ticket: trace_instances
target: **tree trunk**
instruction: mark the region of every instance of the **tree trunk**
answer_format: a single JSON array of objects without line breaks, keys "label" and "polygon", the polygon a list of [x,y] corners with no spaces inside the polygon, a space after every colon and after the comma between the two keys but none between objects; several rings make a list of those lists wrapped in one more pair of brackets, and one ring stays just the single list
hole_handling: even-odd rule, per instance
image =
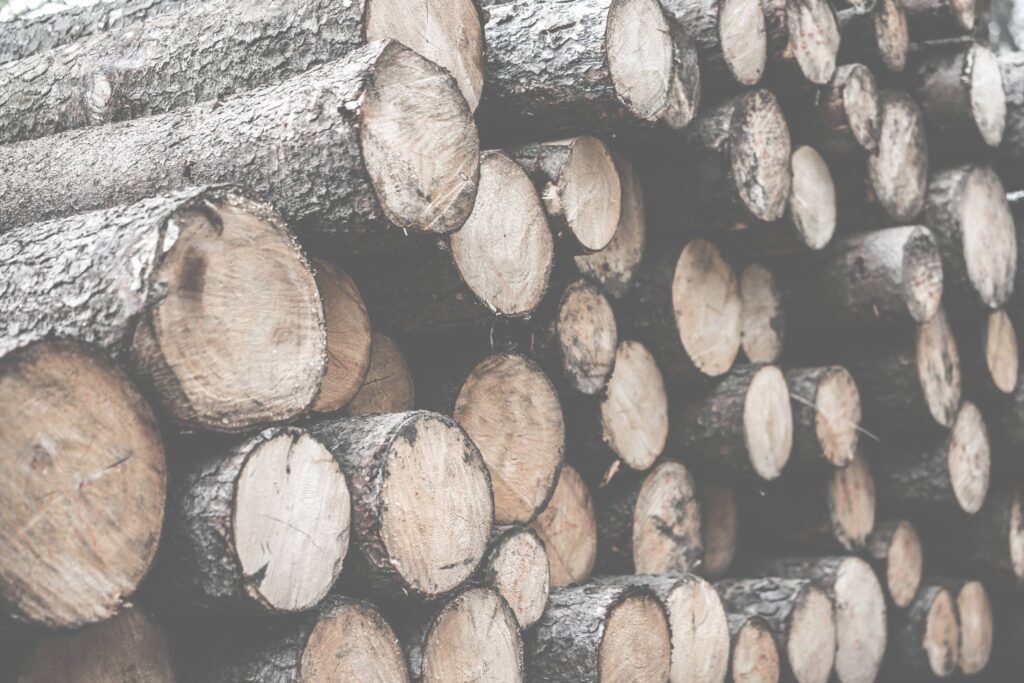
[{"label": "tree trunk", "polygon": [[791,459],[795,466],[820,469],[844,468],[852,462],[857,452],[861,419],[860,397],[856,384],[847,370],[839,365],[822,367],[789,369],[785,373],[793,408],[793,444]]},{"label": "tree trunk", "polygon": [[806,82],[816,85],[827,85],[831,80],[836,70],[836,59],[840,42],[839,28],[835,13],[827,0],[761,0],[764,10],[768,53],[767,78],[773,82],[776,88],[799,86]]},{"label": "tree trunk", "polygon": [[917,42],[963,36],[971,33],[975,29],[976,6],[975,0],[902,0],[907,17],[911,40]]},{"label": "tree trunk", "polygon": [[[186,426],[234,432],[263,423],[291,419],[307,410],[321,388],[326,360],[323,310],[311,269],[282,220],[267,203],[247,198],[233,187],[190,188],[127,206],[22,227],[0,235],[0,279],[7,283],[6,295],[0,300],[0,317],[12,322],[0,331],[0,354],[45,337],[73,338],[97,344],[133,367],[167,413]],[[239,357],[261,359],[259,373],[237,363]],[[234,276],[240,268],[247,278]]]},{"label": "tree trunk", "polygon": [[725,576],[731,568],[737,553],[740,524],[740,512],[735,491],[731,487],[710,481],[698,481],[698,492],[701,508],[701,522],[704,556],[700,569],[703,575],[715,579]]},{"label": "tree trunk", "polygon": [[743,270],[739,279],[739,288],[741,303],[741,347],[749,363],[772,363],[778,360],[783,350],[786,319],[782,294],[771,271],[759,263],[751,263]]},{"label": "tree trunk", "polygon": [[552,591],[547,609],[528,640],[529,664],[528,679],[537,683],[576,681],[583,683],[624,680],[668,681],[670,670],[670,634],[667,610],[652,589],[642,586],[598,585],[590,584]]},{"label": "tree trunk", "polygon": [[732,639],[730,661],[730,680],[734,683],[779,683],[782,669],[779,648],[768,624],[761,616],[729,615],[728,620]]},{"label": "tree trunk", "polygon": [[164,513],[166,478],[164,450],[152,411],[130,383],[97,349],[66,341],[41,341],[7,354],[0,360],[0,468],[5,473],[0,482],[0,547],[0,617],[52,629],[75,628],[113,617],[147,572],[159,541]]},{"label": "tree trunk", "polygon": [[888,595],[896,608],[904,609],[909,606],[921,583],[923,568],[923,553],[921,541],[913,525],[908,521],[900,519],[893,519],[876,524],[875,530],[869,535],[866,546],[867,555],[875,568],[876,572],[883,581]]},{"label": "tree trunk", "polygon": [[343,271],[325,261],[315,258],[316,282],[323,303],[326,333],[327,366],[317,397],[312,406],[313,412],[328,413],[338,411],[351,401],[364,383],[370,363],[371,349],[371,327],[365,304],[355,282]]},{"label": "tree trunk", "polygon": [[902,73],[906,67],[910,41],[906,13],[902,0],[878,0],[863,7],[843,9],[838,14],[841,37],[839,60],[843,62],[858,62],[879,73]]},{"label": "tree trunk", "polygon": [[1000,55],[999,60],[1006,102],[1006,121],[1003,138],[997,153],[997,160],[1000,177],[1010,190],[1024,190],[1024,52],[1013,52]]},{"label": "tree trunk", "polygon": [[369,367],[362,385],[355,395],[346,405],[343,411],[345,415],[354,416],[378,413],[397,413],[412,410],[415,404],[414,383],[413,378],[405,359],[396,343],[391,338],[374,332],[371,339]]},{"label": "tree trunk", "polygon": [[925,585],[920,590],[906,612],[896,616],[894,628],[896,666],[911,674],[940,678],[950,677],[955,671],[959,660],[959,626],[955,603],[949,591],[940,586]]},{"label": "tree trunk", "polygon": [[964,395],[984,407],[994,403],[1000,407],[1005,405],[1016,389],[1019,376],[1019,364],[1020,352],[1014,325],[1004,308],[979,315],[967,315],[955,323],[957,327],[957,339],[963,371]]},{"label": "tree trunk", "polygon": [[480,570],[480,577],[483,583],[492,587],[505,599],[515,616],[520,628],[525,629],[532,627],[540,618],[547,604],[550,585],[549,557],[541,537],[534,529],[516,526],[496,527]]},{"label": "tree trunk", "polygon": [[330,419],[311,425],[310,432],[333,453],[349,481],[353,499],[352,536],[356,555],[350,563],[352,582],[385,599],[397,597],[435,598],[455,589],[473,574],[484,554],[494,518],[491,484],[484,459],[464,431],[448,418],[424,411]]},{"label": "tree trunk", "polygon": [[347,58],[304,73],[282,83],[154,117],[76,131],[8,146],[0,162],[0,224],[8,227],[136,201],[152,195],[194,185],[231,181],[252,189],[270,201],[300,234],[335,254],[380,249],[400,243],[401,232],[443,234],[460,228],[472,210],[479,177],[478,139],[470,110],[449,73],[394,41],[380,41],[351,53]]},{"label": "tree trunk", "polygon": [[552,588],[560,588],[573,584],[585,582],[592,572],[596,559],[598,542],[594,509],[591,494],[586,484],[576,470],[567,465],[562,468],[554,494],[540,515],[530,525],[538,534],[546,547],[550,564],[550,584]]}]

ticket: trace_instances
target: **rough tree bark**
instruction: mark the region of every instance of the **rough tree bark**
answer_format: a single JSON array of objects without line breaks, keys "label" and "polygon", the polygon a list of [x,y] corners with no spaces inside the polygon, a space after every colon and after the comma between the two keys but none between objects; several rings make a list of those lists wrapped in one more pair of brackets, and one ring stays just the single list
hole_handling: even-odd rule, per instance
[{"label": "rough tree bark", "polygon": [[921,584],[923,569],[923,553],[921,540],[914,527],[908,520],[894,519],[878,523],[867,539],[866,552],[878,575],[883,581],[887,593],[893,605],[900,609],[908,607]]},{"label": "rough tree bark", "polygon": [[592,572],[596,559],[598,542],[593,501],[588,487],[576,470],[567,465],[562,468],[554,494],[541,514],[532,522],[531,527],[537,531],[547,550],[550,564],[550,584],[552,588],[559,588],[586,581]]},{"label": "rough tree bark", "polygon": [[844,9],[837,14],[842,38],[839,51],[839,60],[843,62],[858,62],[879,73],[902,73],[906,67],[910,41],[905,10],[900,0],[875,0],[865,7]]},{"label": "rough tree bark", "polygon": [[530,628],[539,620],[546,606],[550,587],[550,572],[549,557],[544,544],[536,530],[518,526],[495,527],[484,559],[481,565],[479,577],[484,584],[491,586],[505,599],[514,614],[521,629]]}]

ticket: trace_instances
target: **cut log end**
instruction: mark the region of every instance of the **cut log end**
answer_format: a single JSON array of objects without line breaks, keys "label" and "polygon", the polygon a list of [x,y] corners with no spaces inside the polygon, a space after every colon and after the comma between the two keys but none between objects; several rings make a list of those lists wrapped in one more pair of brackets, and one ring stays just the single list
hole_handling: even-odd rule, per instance
[{"label": "cut log end", "polygon": [[361,388],[345,407],[345,414],[352,416],[379,413],[397,413],[412,410],[414,403],[414,388],[412,375],[403,355],[393,340],[385,335],[374,333],[371,339],[370,360],[368,369]]},{"label": "cut log end", "polygon": [[836,623],[837,643],[835,670],[839,680],[845,683],[875,680],[881,665],[887,642],[886,604],[882,588],[872,568],[862,560],[852,557],[843,559],[838,570],[833,589],[836,608]]},{"label": "cut log end", "polygon": [[993,309],[1003,305],[1012,293],[1017,265],[1017,249],[1014,222],[1005,197],[1005,191],[999,178],[990,167],[978,166],[971,169],[963,187],[958,215],[968,279],[983,303]]},{"label": "cut log end", "polygon": [[702,239],[697,239],[688,243],[681,252],[673,274],[672,291],[673,311],[680,340],[688,357],[702,374],[711,377],[721,376],[733,366],[741,344],[742,318],[742,303],[735,273],[712,243]]},{"label": "cut log end", "polygon": [[550,573],[548,555],[538,534],[531,529],[519,528],[503,534],[493,547],[486,560],[487,571],[489,580],[511,608],[521,629],[529,628],[539,620],[547,604],[550,582]]},{"label": "cut log end", "polygon": [[932,232],[926,228],[920,227],[915,229],[903,244],[902,271],[902,286],[905,303],[912,319],[920,323],[926,322],[932,319],[938,311],[941,303],[944,279],[941,255]]},{"label": "cut log end", "polygon": [[597,532],[593,504],[590,492],[582,478],[572,467],[564,466],[554,493],[546,508],[532,524],[544,543],[549,557],[551,587],[558,588],[585,581],[593,570],[597,552]]},{"label": "cut log end", "polygon": [[775,362],[782,352],[783,347],[785,319],[782,301],[782,295],[771,272],[761,264],[755,263],[746,267],[740,277],[739,287],[741,303],[741,342],[744,353],[751,363],[768,363]]},{"label": "cut log end", "polygon": [[464,429],[479,449],[488,468],[493,488],[495,519],[498,524],[529,522],[538,514],[552,493],[564,457],[565,427],[559,398],[549,379],[535,363],[517,353],[492,354],[473,369],[462,386],[454,405],[453,417]]},{"label": "cut log end", "polygon": [[[385,49],[373,67],[372,87],[366,89],[362,106],[361,145],[364,160],[378,199],[388,220],[400,228],[415,232],[443,234],[459,229],[473,209],[480,172],[479,138],[470,108],[448,71],[398,43],[392,42]],[[450,26],[447,30],[462,32],[462,27]]]},{"label": "cut log end", "polygon": [[791,146],[789,129],[782,111],[775,97],[770,91],[760,89],[744,94],[735,109],[730,130],[730,148],[732,172],[736,191],[751,214],[759,220],[774,221],[783,218],[791,191],[792,173],[790,164]]},{"label": "cut log end", "polygon": [[826,683],[833,669],[836,644],[835,618],[833,605],[827,594],[821,589],[812,585],[800,595],[789,619],[789,627],[788,638],[785,645],[787,659],[795,679],[801,683]]},{"label": "cut log end", "polygon": [[783,373],[776,366],[766,366],[757,370],[744,399],[743,418],[743,427],[748,454],[753,468],[762,479],[771,480],[778,478],[789,459],[793,440],[793,422],[788,387]]},{"label": "cut log end", "polygon": [[616,353],[614,368],[606,388],[606,395],[600,407],[603,439],[628,467],[638,470],[647,470],[664,449],[668,434],[668,403],[663,377],[649,351],[639,342],[627,340],[620,343]]},{"label": "cut log end", "polygon": [[836,193],[833,178],[827,164],[818,152],[807,145],[796,148],[791,157],[793,179],[789,201],[789,212],[803,242],[811,250],[821,250],[830,242],[835,232],[837,216]]},{"label": "cut log end", "polygon": [[759,617],[751,617],[744,622],[734,640],[731,657],[731,674],[733,683],[779,683],[781,672],[780,654],[775,640],[767,623]]},{"label": "cut log end", "polygon": [[636,573],[643,574],[677,573],[694,569],[702,554],[701,519],[693,478],[682,464],[675,462],[663,462],[648,475],[641,486],[634,510],[632,532],[633,560]]},{"label": "cut log end", "polygon": [[1007,118],[1006,94],[1004,88],[998,59],[991,49],[983,45],[975,44],[970,48],[967,58],[967,68],[970,80],[969,91],[971,114],[983,141],[991,147],[997,147],[1002,140]]},{"label": "cut log end", "polygon": [[545,198],[550,212],[558,212],[564,216],[569,229],[581,247],[586,251],[597,251],[606,247],[614,236],[621,216],[621,181],[611,152],[604,142],[592,136],[582,136],[571,140],[569,155],[556,187],[549,187],[545,192]]},{"label": "cut log end", "polygon": [[363,384],[370,364],[371,346],[371,327],[366,307],[356,285],[350,277],[327,262],[315,259],[316,281],[324,307],[327,337],[327,369],[318,395],[311,409],[317,412],[335,412],[350,402]]},{"label": "cut log end", "polygon": [[[880,108],[875,79],[869,68],[860,64],[855,64],[845,67],[848,71],[842,97],[843,107],[853,136],[859,146],[867,152],[875,152],[878,148],[881,120]],[[883,0],[892,3],[897,0]]]},{"label": "cut log end", "polygon": [[959,409],[962,392],[959,356],[955,339],[944,312],[940,309],[933,318],[918,328],[915,346],[918,379],[931,416],[940,425],[951,428]]},{"label": "cut log end", "polygon": [[902,608],[908,607],[916,594],[921,582],[923,570],[923,553],[921,541],[914,527],[908,521],[900,521],[891,536],[886,554],[886,582],[890,596],[897,607]]},{"label": "cut log end", "polygon": [[702,564],[703,573],[709,577],[715,578],[725,575],[733,564],[738,544],[739,522],[739,511],[735,494],[732,488],[712,483],[703,483],[700,487],[701,509],[701,521],[704,543],[704,560]]},{"label": "cut log end", "polygon": [[1016,333],[1011,320],[1003,308],[990,313],[987,318],[984,351],[985,367],[994,386],[1001,392],[1008,395],[1013,393],[1018,383],[1019,351]]},{"label": "cut log end", "polygon": [[665,602],[669,612],[672,644],[672,657],[670,681],[723,681],[728,668],[730,643],[728,621],[719,595],[711,584],[700,578],[688,574],[687,579],[678,581],[669,592]]},{"label": "cut log end", "polygon": [[506,316],[521,316],[535,309],[546,292],[554,258],[554,241],[543,206],[533,184],[522,168],[506,155],[491,151],[481,156],[479,191],[471,213],[462,228],[450,237],[449,243],[454,261],[463,279],[475,295],[490,309]]},{"label": "cut log end", "polygon": [[409,679],[405,659],[394,632],[377,610],[366,603],[344,599],[326,609],[310,633],[301,656],[300,669],[303,680],[318,681],[368,680],[404,682]]},{"label": "cut log end", "polygon": [[806,0],[802,2],[786,2],[786,21],[789,32],[789,47],[793,52],[801,72],[807,81],[816,85],[825,85],[831,80],[835,72],[840,36],[836,14],[827,0]]},{"label": "cut log end", "polygon": [[723,0],[719,4],[718,27],[718,36],[724,60],[733,77],[741,86],[752,86],[759,82],[765,70],[767,59],[767,45],[765,17],[760,0]]},{"label": "cut log end", "polygon": [[630,595],[610,609],[598,651],[598,681],[637,680],[664,681],[669,677],[671,659],[670,629],[665,607],[654,595],[646,593]]},{"label": "cut log end", "polygon": [[848,550],[862,549],[868,536],[874,528],[876,503],[874,482],[866,459],[857,454],[847,466],[834,472],[828,484],[828,498],[830,515],[837,540]]},{"label": "cut log end", "polygon": [[994,625],[992,608],[988,593],[980,581],[968,581],[960,589],[956,597],[956,603],[959,620],[960,643],[959,664],[961,671],[968,676],[980,673],[987,665],[992,652],[994,632]]},{"label": "cut log end", "polygon": [[605,36],[608,68],[619,100],[640,119],[653,122],[659,119],[669,106],[674,76],[674,47],[668,22],[658,0],[614,0],[609,10]]},{"label": "cut log end", "polygon": [[988,490],[991,461],[990,448],[986,427],[981,413],[974,404],[965,401],[958,412],[952,427],[947,448],[949,475],[954,495],[961,508],[970,515],[981,509]]},{"label": "cut log end", "polygon": [[106,360],[83,346],[62,342],[41,342],[7,355],[0,363],[0,461],[3,471],[0,512],[0,599],[16,619],[53,628],[72,628],[113,617],[148,570],[159,540],[164,511],[166,480],[164,452],[153,414],[127,379]]},{"label": "cut log end", "polygon": [[902,73],[906,66],[910,40],[909,31],[906,14],[899,0],[878,0],[874,12],[874,28],[876,44],[882,64],[890,71],[894,73]]},{"label": "cut log end", "polygon": [[947,677],[953,674],[959,661],[959,630],[955,604],[951,594],[945,589],[940,589],[935,593],[927,612],[923,633],[923,640],[921,644],[926,654],[928,664],[933,675],[940,677]]},{"label": "cut log end", "polygon": [[914,219],[923,208],[928,181],[928,153],[923,119],[919,107],[908,94],[895,91],[882,91],[881,96],[881,122],[878,152],[869,157],[868,168],[872,188],[881,206],[894,221],[908,222]]},{"label": "cut log end", "polygon": [[837,468],[844,468],[854,460],[857,449],[862,414],[859,392],[851,374],[844,367],[832,366],[824,375],[819,383],[814,397],[815,419],[815,432],[825,458]]},{"label": "cut log end", "polygon": [[586,395],[594,395],[606,386],[613,370],[618,342],[618,332],[614,311],[610,303],[598,287],[585,280],[578,280],[567,287],[559,306],[556,325],[558,343],[560,348],[563,369],[573,388]]}]

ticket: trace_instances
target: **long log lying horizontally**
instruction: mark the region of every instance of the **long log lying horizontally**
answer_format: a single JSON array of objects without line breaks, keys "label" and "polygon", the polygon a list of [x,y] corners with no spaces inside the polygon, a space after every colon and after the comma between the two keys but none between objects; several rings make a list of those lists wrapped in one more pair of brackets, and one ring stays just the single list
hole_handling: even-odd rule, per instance
[{"label": "long log lying horizontally", "polygon": [[593,570],[596,561],[598,542],[594,508],[591,493],[583,479],[575,469],[567,465],[562,468],[555,491],[542,513],[532,522],[531,527],[537,531],[547,550],[550,563],[550,584],[554,589],[586,581]]},{"label": "long log lying horizontally", "polygon": [[897,608],[903,609],[909,606],[921,583],[923,571],[923,552],[921,540],[912,524],[906,520],[887,520],[876,525],[875,530],[869,535],[866,545],[866,551],[879,576],[883,580],[887,594]]},{"label": "long log lying horizontally", "polygon": [[549,557],[544,544],[536,530],[527,527],[508,526],[496,527],[480,569],[480,578],[484,583],[493,587],[505,600],[513,612],[521,629],[528,629],[539,620],[546,606],[550,588],[550,570]]}]

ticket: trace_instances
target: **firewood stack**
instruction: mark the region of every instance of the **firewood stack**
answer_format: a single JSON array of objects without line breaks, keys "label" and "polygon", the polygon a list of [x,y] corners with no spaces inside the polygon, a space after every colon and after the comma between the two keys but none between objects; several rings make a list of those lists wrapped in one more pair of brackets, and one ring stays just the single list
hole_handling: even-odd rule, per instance
[{"label": "firewood stack", "polygon": [[1015,681],[1024,663],[1024,385],[1016,332],[1024,325],[1024,281],[1016,225],[1024,226],[1024,56],[1000,28],[1014,7],[1000,0],[662,0],[115,0],[0,26],[0,680],[26,681],[737,682],[860,683],[948,678]]}]

